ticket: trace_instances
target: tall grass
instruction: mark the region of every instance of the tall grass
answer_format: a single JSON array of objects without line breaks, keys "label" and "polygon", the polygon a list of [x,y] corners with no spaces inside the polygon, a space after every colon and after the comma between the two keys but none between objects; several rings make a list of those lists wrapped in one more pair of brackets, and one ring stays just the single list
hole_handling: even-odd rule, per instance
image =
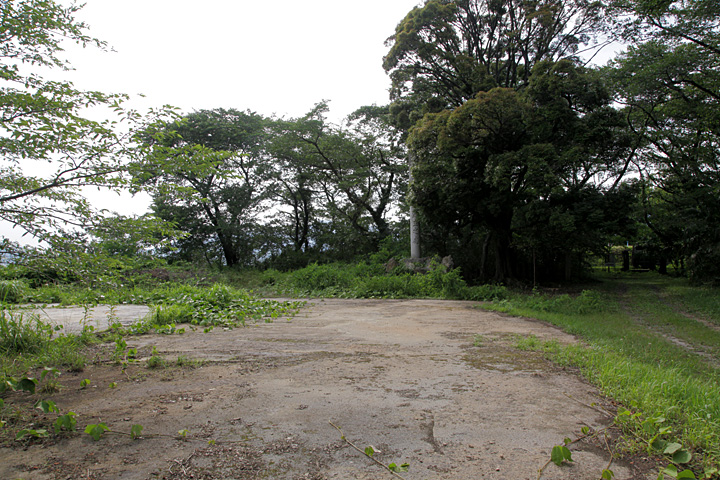
[{"label": "tall grass", "polygon": [[17,375],[32,369],[51,365],[58,367],[62,366],[74,371],[82,370],[87,362],[82,348],[90,342],[95,341],[95,337],[87,333],[79,335],[64,335],[54,336],[54,330],[52,326],[44,322],[36,315],[26,311],[4,308],[0,308],[0,377]]},{"label": "tall grass", "polygon": [[0,303],[11,303],[9,304],[18,303],[24,301],[28,293],[28,286],[21,280],[0,280]]},{"label": "tall grass", "polygon": [[52,336],[53,327],[41,321],[38,316],[25,312],[0,308],[0,352],[13,354],[34,353],[39,351],[46,347]]}]

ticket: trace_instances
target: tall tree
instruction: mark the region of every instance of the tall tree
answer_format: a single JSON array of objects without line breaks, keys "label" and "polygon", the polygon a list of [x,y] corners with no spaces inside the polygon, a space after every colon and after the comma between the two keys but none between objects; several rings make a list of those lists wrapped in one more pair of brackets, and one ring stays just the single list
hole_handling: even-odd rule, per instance
[{"label": "tall tree", "polygon": [[599,3],[587,0],[426,0],[424,4],[413,9],[398,25],[395,32],[387,41],[390,50],[384,59],[384,67],[392,79],[391,98],[396,101],[396,113],[412,123],[418,119],[416,112],[436,112],[445,108],[455,108],[472,99],[480,91],[488,91],[496,87],[515,88],[527,84],[533,66],[544,59],[556,60],[574,55],[591,41],[601,21]]},{"label": "tall tree", "polygon": [[[105,44],[85,34],[86,25],[74,18],[82,6],[74,4],[67,6],[52,0],[0,1],[0,172],[0,218],[35,235],[44,235],[68,224],[85,225],[94,217],[92,206],[81,194],[81,187],[94,186],[117,188],[123,185],[127,163],[137,157],[138,152],[133,141],[134,133],[146,119],[122,106],[126,96],[78,90],[69,82],[47,80],[38,73],[51,69],[69,70],[70,66],[61,56],[61,42],[68,41],[105,48]],[[109,120],[98,122],[85,116],[87,107],[105,107]],[[130,124],[130,129],[119,130],[115,124],[118,120]]]},{"label": "tall tree", "polygon": [[[574,201],[593,199],[592,203],[598,210],[608,206],[602,195],[618,188],[631,151],[622,116],[609,106],[610,99],[597,74],[568,60],[557,62],[544,61],[535,66],[527,88],[521,92],[506,88],[496,88],[479,94],[456,109],[426,115],[411,131],[409,145],[419,159],[414,167],[413,200],[419,207],[424,217],[447,232],[460,232],[468,229],[476,235],[485,234],[479,266],[467,265],[478,270],[481,278],[504,281],[517,276],[522,249],[553,245],[548,255],[563,256],[576,250],[585,251],[591,241],[596,249],[603,241],[601,222],[586,222],[588,212],[574,207]],[[604,224],[610,223],[605,214],[595,215]],[[546,227],[547,222],[554,226],[550,232]]]},{"label": "tall tree", "polygon": [[[720,144],[720,3],[705,0],[666,1],[634,0],[620,0],[609,3],[620,35],[634,43],[613,62],[608,72],[613,80],[617,101],[624,104],[634,132],[643,146],[637,166],[642,177],[651,184],[645,202],[645,220],[666,251],[675,251],[679,246],[688,262],[690,274],[698,278],[720,278],[720,231],[717,227],[720,222],[720,160],[718,154]],[[666,225],[678,225],[680,237],[667,230]],[[668,212],[676,212],[678,220],[670,220]]]},{"label": "tall tree", "polygon": [[146,142],[152,147],[136,174],[137,182],[153,194],[153,209],[159,217],[177,224],[178,229],[189,234],[178,246],[189,255],[193,249],[205,253],[219,250],[225,265],[232,266],[251,263],[254,258],[256,220],[258,215],[265,210],[265,202],[268,198],[268,183],[272,177],[272,166],[262,151],[266,123],[263,117],[254,113],[234,110],[217,109],[198,111],[187,115],[179,121],[158,125],[146,132]]},{"label": "tall tree", "polygon": [[290,190],[304,195],[303,202],[314,192],[317,197],[317,206],[322,205],[324,219],[342,219],[350,224],[357,234],[374,244],[390,234],[389,213],[397,204],[398,189],[406,180],[399,142],[390,138],[378,112],[370,108],[359,112],[349,126],[345,129],[329,124],[326,119],[327,105],[323,102],[302,118],[276,123],[277,134],[271,147],[274,156],[281,158],[292,165],[285,171],[292,172],[294,185]]}]

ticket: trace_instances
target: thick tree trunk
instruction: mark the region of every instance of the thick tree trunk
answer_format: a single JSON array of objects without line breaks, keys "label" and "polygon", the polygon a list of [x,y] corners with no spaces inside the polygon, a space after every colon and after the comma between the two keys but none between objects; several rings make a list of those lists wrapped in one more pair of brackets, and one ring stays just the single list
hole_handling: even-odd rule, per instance
[{"label": "thick tree trunk", "polygon": [[511,234],[509,230],[506,231],[494,232],[493,246],[495,257],[495,271],[494,280],[498,282],[505,282],[513,277],[510,246]]},{"label": "thick tree trunk", "polygon": [[226,263],[227,266],[231,267],[237,265],[239,262],[239,257],[237,251],[234,247],[232,241],[219,231],[218,230],[217,235],[221,245]]},{"label": "thick tree trunk", "polygon": [[566,249],[565,254],[565,280],[569,282],[572,278],[572,251]]},{"label": "thick tree trunk", "polygon": [[486,270],[487,261],[489,250],[489,245],[493,234],[489,233],[485,235],[483,243],[481,255],[480,274],[481,278],[481,282],[485,282],[488,276]]}]

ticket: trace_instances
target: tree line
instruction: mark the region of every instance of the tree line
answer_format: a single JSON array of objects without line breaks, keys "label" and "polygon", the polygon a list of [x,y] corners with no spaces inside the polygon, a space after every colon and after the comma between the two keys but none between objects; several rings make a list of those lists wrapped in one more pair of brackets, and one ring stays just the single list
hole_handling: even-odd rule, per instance
[{"label": "tree line", "polygon": [[[142,249],[170,258],[221,265],[296,268],[312,262],[347,261],[408,238],[407,206],[413,205],[418,214],[424,253],[451,256],[467,278],[482,282],[570,279],[583,271],[589,257],[606,255],[612,245],[630,243],[641,248],[663,272],[670,265],[698,280],[720,279],[718,139],[720,129],[720,5],[710,0],[615,0],[603,3],[581,0],[427,0],[410,11],[390,34],[383,63],[390,80],[389,105],[361,107],[338,126],[328,121],[325,101],[300,118],[277,118],[227,107],[178,115],[166,109],[140,114],[124,107],[125,97],[78,91],[69,83],[51,82],[23,70],[25,63],[66,68],[59,56],[59,37],[100,45],[75,18],[78,7],[63,7],[51,1],[29,0],[2,3],[2,108],[0,217],[37,235],[57,232],[59,219],[85,228],[55,237],[120,254],[138,254]],[[142,218],[97,217],[77,187],[89,184],[151,193],[152,211]],[[82,117],[83,106],[107,105],[129,130]],[[604,67],[591,66],[587,60],[612,40],[626,46]],[[29,162],[44,162],[57,168],[50,176],[32,176],[22,167]]]}]

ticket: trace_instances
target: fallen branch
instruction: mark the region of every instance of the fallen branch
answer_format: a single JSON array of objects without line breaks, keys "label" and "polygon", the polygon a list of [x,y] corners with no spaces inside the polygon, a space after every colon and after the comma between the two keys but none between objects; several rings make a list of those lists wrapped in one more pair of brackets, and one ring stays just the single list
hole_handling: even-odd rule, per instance
[{"label": "fallen branch", "polygon": [[563,392],[563,396],[564,395],[568,398],[586,407],[594,410],[608,417],[613,418],[614,418],[614,415],[596,406],[587,404],[577,399],[570,395],[565,392]]},{"label": "fallen branch", "polygon": [[348,440],[340,428],[331,422],[327,422],[332,426],[340,432],[342,440],[353,448],[371,460],[397,478],[405,480],[405,478],[393,471],[387,466],[382,463],[373,457],[369,455],[363,450],[358,447]]}]

